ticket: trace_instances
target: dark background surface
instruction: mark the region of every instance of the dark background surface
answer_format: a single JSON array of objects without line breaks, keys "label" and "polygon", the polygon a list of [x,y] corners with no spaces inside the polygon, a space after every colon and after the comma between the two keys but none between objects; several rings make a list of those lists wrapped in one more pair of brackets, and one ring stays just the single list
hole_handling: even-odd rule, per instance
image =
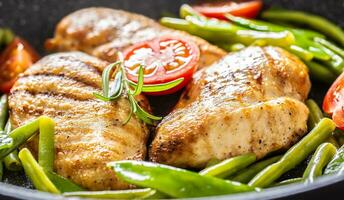
[{"label": "dark background surface", "polygon": [[[52,37],[55,25],[64,16],[78,9],[93,6],[101,6],[126,10],[143,14],[150,17],[157,19],[165,12],[177,13],[179,8],[182,3],[195,1],[171,0],[0,0],[0,27],[8,27],[14,30],[14,32],[26,39],[43,55],[44,54],[43,43],[47,38]],[[302,10],[322,15],[336,22],[344,28],[344,0],[266,0],[266,6],[276,6],[286,8]],[[304,192],[284,199],[324,199],[327,197],[331,199],[342,199],[338,197],[344,194],[344,182],[342,178],[340,183],[334,184],[309,192]],[[24,186],[30,189],[31,185],[22,173],[5,173],[4,182]],[[8,197],[17,195],[21,198],[28,198],[26,191],[19,188],[6,187],[7,185],[0,184],[0,193],[6,193]],[[327,87],[313,82],[311,97],[316,99],[320,102]],[[266,195],[246,197],[241,195],[233,198],[243,199],[247,198],[251,199],[270,198],[280,197],[280,194],[286,194],[298,189],[294,189],[274,191],[277,195],[273,196]],[[158,108],[167,106],[170,102],[165,100],[172,97],[156,98],[150,99],[158,112],[165,113]],[[39,192],[29,192],[33,195],[31,199],[52,199],[52,196],[42,196],[43,194]],[[172,99],[176,100],[177,96],[173,95]],[[0,199],[5,199],[5,197],[0,197]]]}]

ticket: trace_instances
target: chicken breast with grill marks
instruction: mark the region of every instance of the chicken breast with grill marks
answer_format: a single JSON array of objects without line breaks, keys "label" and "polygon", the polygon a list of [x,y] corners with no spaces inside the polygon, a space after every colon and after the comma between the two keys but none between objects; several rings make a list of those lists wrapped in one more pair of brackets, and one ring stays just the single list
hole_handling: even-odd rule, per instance
[{"label": "chicken breast with grill marks", "polygon": [[160,123],[150,149],[150,160],[156,162],[182,167],[202,168],[212,159],[224,159],[250,152],[255,153],[259,159],[271,152],[289,147],[307,132],[308,109],[303,102],[307,97],[310,87],[310,83],[307,68],[299,59],[287,52],[277,47],[249,47],[237,53],[230,54],[217,63],[196,73],[193,81],[189,86],[174,110]]},{"label": "chicken breast with grill marks", "polygon": [[221,58],[226,54],[223,50],[213,45],[202,39],[184,32],[171,29],[162,26],[153,20],[147,17],[125,11],[106,8],[87,8],[75,12],[67,16],[60,21],[56,29],[54,38],[47,41],[46,45],[47,49],[57,51],[64,51],[79,50],[111,62],[116,61],[116,55],[117,51],[122,51],[129,46],[144,41],[152,39],[159,36],[164,36],[168,35],[179,36],[187,40],[193,41],[199,46],[201,53],[199,68],[207,66]]},{"label": "chicken breast with grill marks", "polygon": [[[118,101],[110,102],[104,102],[95,98],[93,92],[101,93],[101,73],[108,63],[82,53],[73,52],[54,54],[43,58],[22,74],[12,89],[9,97],[10,119],[14,127],[22,125],[42,115],[50,116],[56,123],[55,142],[56,155],[55,160],[55,170],[61,175],[88,189],[95,190],[120,189],[130,188],[128,184],[117,180],[114,172],[106,167],[106,162],[129,159],[140,160],[145,159],[148,130],[146,126],[134,116],[126,125],[121,124],[128,118],[130,105],[126,97],[121,97]],[[28,145],[35,152],[37,147],[37,141]],[[143,98],[142,103],[146,103]]]}]

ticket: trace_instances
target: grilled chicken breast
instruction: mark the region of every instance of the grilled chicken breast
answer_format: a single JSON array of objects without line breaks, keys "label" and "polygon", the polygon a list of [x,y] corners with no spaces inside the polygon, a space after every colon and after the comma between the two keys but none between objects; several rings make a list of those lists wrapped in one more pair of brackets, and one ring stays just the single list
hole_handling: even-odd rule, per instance
[{"label": "grilled chicken breast", "polygon": [[240,52],[230,54],[217,63],[196,73],[193,81],[189,86],[172,113],[165,117],[158,127],[157,132],[150,149],[150,160],[175,166],[199,168],[204,167],[210,159],[224,159],[249,152],[253,152],[260,158],[273,151],[288,147],[299,139],[307,130],[308,109],[303,102],[307,97],[310,87],[310,82],[306,66],[294,56],[279,48],[271,47],[250,47]]},{"label": "grilled chicken breast", "polygon": [[[44,57],[22,74],[11,91],[9,99],[10,119],[14,127],[22,125],[39,116],[44,115],[51,117],[56,122],[55,143],[56,154],[55,161],[55,170],[61,175],[88,189],[94,190],[121,189],[130,187],[128,184],[118,181],[113,171],[106,167],[106,163],[111,161],[129,159],[141,160],[145,159],[148,130],[144,124],[134,116],[127,125],[122,125],[129,115],[129,103],[125,96],[114,102],[104,102],[95,98],[92,92],[101,92],[101,73],[108,63],[82,53],[73,52],[71,53],[59,53]],[[34,152],[37,146],[34,141],[28,145]]]},{"label": "grilled chicken breast", "polygon": [[102,59],[112,62],[116,60],[116,55],[117,51],[122,51],[129,46],[136,43],[152,39],[158,36],[172,35],[181,37],[185,39],[193,41],[199,46],[201,53],[201,57],[199,67],[207,66],[224,56],[225,52],[221,49],[212,45],[200,38],[188,34],[184,32],[173,30],[162,26],[153,20],[144,16],[124,11],[105,8],[87,8],[75,12],[65,17],[58,25],[56,29],[54,38],[47,41],[46,45],[47,49],[55,51],[64,51],[79,50]]}]

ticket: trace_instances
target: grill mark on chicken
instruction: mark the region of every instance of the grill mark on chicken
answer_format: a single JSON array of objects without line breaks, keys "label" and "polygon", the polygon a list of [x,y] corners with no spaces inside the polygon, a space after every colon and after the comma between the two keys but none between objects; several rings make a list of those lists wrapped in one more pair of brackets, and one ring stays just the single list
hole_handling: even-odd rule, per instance
[{"label": "grill mark on chicken", "polygon": [[302,101],[306,100],[310,87],[310,83],[307,68],[302,62],[289,53],[279,48],[271,47],[249,47],[239,52],[228,55],[216,64],[197,72],[173,111],[161,121],[157,129],[157,133],[151,145],[149,153],[150,160],[180,167],[203,168],[209,160],[214,158],[222,160],[234,156],[250,152],[255,153],[259,159],[268,153],[280,149],[286,149],[302,136],[307,130],[307,124],[308,110]]},{"label": "grill mark on chicken", "polygon": [[[68,178],[87,189],[94,190],[126,189],[133,187],[117,179],[114,172],[105,165],[111,161],[132,159],[143,160],[146,155],[146,144],[148,137],[148,129],[135,115],[125,126],[121,123],[127,119],[130,112],[130,104],[124,95],[114,102],[104,102],[93,97],[93,92],[101,90],[101,75],[100,71],[106,67],[108,63],[82,53],[74,52],[54,54],[43,58],[27,70],[18,80],[14,86],[9,97],[10,119],[13,127],[17,127],[42,115],[50,116],[56,122],[55,135],[55,158],[54,167],[57,173]],[[38,141],[36,137],[27,144],[33,153],[37,153]],[[140,95],[141,103],[147,104],[145,98]]]},{"label": "grill mark on chicken", "polygon": [[120,10],[116,10],[107,8],[86,8],[72,13],[61,20],[57,26],[54,37],[46,42],[46,49],[54,51],[68,51],[77,50],[82,51],[108,61],[113,62],[117,60],[116,53],[119,51],[123,51],[128,47],[134,44],[155,38],[156,37],[169,35],[178,36],[194,42],[199,46],[201,54],[199,65],[200,68],[207,66],[224,56],[226,52],[202,39],[188,34],[188,33],[167,28],[162,26],[153,20],[144,16]]}]

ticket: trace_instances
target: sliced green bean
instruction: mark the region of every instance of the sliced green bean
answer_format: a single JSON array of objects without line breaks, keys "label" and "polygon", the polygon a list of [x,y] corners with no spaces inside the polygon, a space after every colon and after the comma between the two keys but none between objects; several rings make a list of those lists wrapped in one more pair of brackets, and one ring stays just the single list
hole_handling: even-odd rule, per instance
[{"label": "sliced green bean", "polygon": [[8,135],[5,136],[7,137],[0,138],[0,159],[2,159],[21,145],[23,144],[38,131],[39,127],[39,121],[41,117],[40,117],[14,130]]},{"label": "sliced green bean", "polygon": [[324,117],[322,112],[318,105],[317,104],[313,99],[308,99],[306,102],[306,104],[310,112],[309,113],[308,125],[309,129],[313,129],[321,120]]},{"label": "sliced green bean", "polygon": [[272,20],[278,20],[291,22],[299,24],[305,24],[312,28],[312,29],[317,30],[333,39],[343,46],[344,46],[344,33],[342,29],[328,20],[322,17],[306,13],[300,11],[282,10],[270,10],[263,12],[261,16],[265,19]]},{"label": "sliced green bean", "polygon": [[290,148],[278,162],[271,165],[266,168],[254,177],[249,183],[250,186],[259,187],[267,187],[280,177],[281,175],[297,166],[300,163],[322,143],[331,135],[335,128],[335,123],[331,120],[327,118],[323,118],[317,125],[315,128],[296,144]]},{"label": "sliced green bean", "polygon": [[334,80],[335,80],[337,76],[330,70],[326,67],[321,64],[318,63],[313,61],[305,61],[305,63],[308,67],[311,78],[323,82],[323,83],[332,84]]},{"label": "sliced green bean", "polygon": [[333,159],[330,162],[325,169],[324,174],[327,175],[331,174],[335,174],[339,176],[344,174],[344,144],[337,152]]},{"label": "sliced green bean", "polygon": [[154,189],[175,198],[200,197],[226,194],[237,193],[255,190],[257,188],[250,187],[246,185],[235,182],[226,181],[215,177],[207,176],[203,176],[197,173],[186,170],[165,165],[141,161],[119,161],[108,163],[108,166],[114,170],[118,178],[132,184],[142,187],[146,187]]},{"label": "sliced green bean", "polygon": [[23,148],[19,153],[19,157],[21,161],[24,168],[26,174],[32,182],[36,189],[43,191],[58,194],[61,193],[49,179],[44,172],[43,168],[40,166],[27,148]]},{"label": "sliced green bean", "polygon": [[18,151],[16,148],[15,150],[6,156],[3,160],[4,163],[7,170],[12,171],[18,171],[22,170],[22,165],[19,159],[18,155]]},{"label": "sliced green bean", "polygon": [[[327,48],[324,46],[322,46],[322,48],[329,56],[330,54],[331,59],[327,61],[323,61],[325,65],[327,65],[332,71],[338,75],[339,75],[343,72],[344,68],[344,59],[340,56],[331,50]],[[321,45],[320,43],[319,45]]]},{"label": "sliced green bean", "polygon": [[303,179],[307,182],[309,183],[314,182],[314,180],[318,177],[322,175],[323,171],[323,170],[326,166],[332,159],[336,153],[336,147],[330,143],[323,143],[323,144],[319,146],[314,154],[311,159],[303,175]]},{"label": "sliced green bean", "polygon": [[268,166],[278,161],[282,156],[276,156],[260,161],[252,165],[245,169],[240,170],[240,171],[235,174],[230,178],[229,179],[233,181],[244,183],[248,183],[253,177]]},{"label": "sliced green bean", "polygon": [[54,159],[55,155],[54,144],[54,132],[55,124],[53,120],[47,117],[43,116],[40,118],[39,125],[39,133],[40,131],[39,138],[39,145],[38,158],[38,162],[42,168],[49,171],[53,171]]},{"label": "sliced green bean", "polygon": [[157,191],[149,188],[145,188],[147,189],[137,189],[127,190],[107,191],[91,191],[75,192],[71,192],[63,193],[63,196],[72,197],[74,196],[86,198],[105,199],[142,199],[149,198],[155,194],[156,192]]},{"label": "sliced green bean", "polygon": [[251,153],[243,155],[227,159],[221,162],[210,167],[206,168],[199,172],[200,175],[208,176],[212,176],[222,178],[224,178],[234,174],[235,173],[251,164],[256,161],[256,157],[254,153]]},{"label": "sliced green bean", "polygon": [[2,95],[0,99],[0,131],[3,131],[5,127],[8,117],[8,104],[7,95]]}]

